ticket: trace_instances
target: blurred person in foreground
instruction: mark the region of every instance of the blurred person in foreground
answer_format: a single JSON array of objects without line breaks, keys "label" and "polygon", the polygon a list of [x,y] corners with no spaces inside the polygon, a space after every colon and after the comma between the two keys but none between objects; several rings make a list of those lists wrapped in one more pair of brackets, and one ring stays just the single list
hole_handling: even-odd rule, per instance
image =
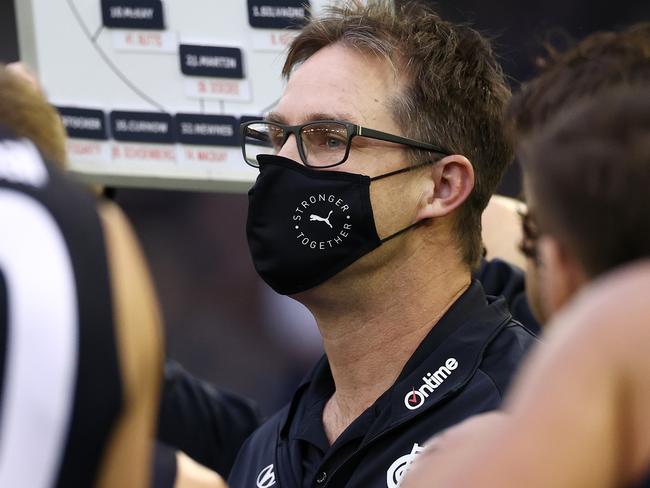
[{"label": "blurred person in foreground", "polygon": [[[547,57],[538,59],[541,74],[523,85],[514,96],[508,107],[508,118],[516,142],[525,140],[544,128],[546,124],[566,106],[610,90],[614,87],[650,83],[650,22],[641,22],[617,32],[597,32],[587,37],[571,49],[560,51],[549,44]],[[525,287],[518,278],[516,271],[496,266],[483,267],[479,276],[486,287],[491,286],[491,278],[505,272],[510,276],[508,285],[503,294],[508,298],[511,311],[516,318],[533,329],[536,322],[543,327],[550,315],[542,308],[540,292],[538,288],[539,274],[544,272],[535,256],[535,242],[538,231],[536,221],[527,213],[525,204],[495,195],[483,215],[483,235],[489,257],[502,259],[525,269]],[[520,230],[516,233],[513,228],[515,218],[519,221]],[[527,300],[523,300],[522,291],[526,292]],[[509,292],[509,288],[514,288],[514,294]],[[516,246],[522,252],[514,252]],[[499,232],[505,226],[507,231]]]},{"label": "blurred person in foreground", "polygon": [[[548,318],[591,280],[623,264],[648,256],[650,246],[646,197],[650,159],[648,143],[648,92],[650,88],[650,23],[636,25],[619,33],[600,33],[590,36],[567,53],[557,54],[541,76],[526,85],[511,106],[519,134],[532,212],[525,220],[523,249],[529,254],[534,274],[529,274],[529,292],[538,314]],[[494,476],[481,486],[593,486],[612,486],[636,483],[644,470],[644,443],[637,435],[648,437],[646,428],[635,416],[637,407],[647,408],[647,399],[638,393],[646,386],[639,375],[647,375],[648,367],[636,353],[648,323],[638,319],[641,288],[629,291],[648,277],[633,268],[610,279],[604,279],[591,298],[581,299],[575,311],[550,322],[576,332],[553,332],[548,352],[540,351],[538,362],[520,382],[520,393],[515,392],[510,402],[513,419],[494,415],[474,418],[431,441],[432,445],[404,486],[472,486],[469,478],[453,476],[461,469],[478,481],[488,466],[482,463],[475,474],[470,471],[477,459],[455,454],[483,444],[482,437],[498,442],[490,431],[517,432],[503,456],[485,456],[485,463],[495,462]],[[535,479],[542,468],[546,473],[537,480],[509,477],[506,465],[517,463]],[[550,123],[564,105],[578,100],[589,105]],[[571,374],[560,378],[550,364],[551,358],[564,362]],[[546,373],[561,393],[548,391],[551,386],[539,378]],[[614,459],[620,450],[634,453],[627,461]],[[520,441],[529,446],[507,461],[507,454],[521,446]],[[594,352],[601,363],[587,374],[582,368],[592,366]],[[560,347],[576,353],[576,357],[556,351]],[[587,471],[581,460],[600,468]],[[604,96],[614,89],[630,93]],[[610,344],[612,349],[602,356],[601,347]],[[630,422],[631,428],[613,425],[618,422]],[[634,399],[630,405],[620,403],[625,397]],[[610,437],[605,441],[597,440],[598,433]],[[553,239],[539,237],[546,232],[553,234]],[[548,428],[547,437],[535,430]],[[574,365],[577,356],[584,364]]]},{"label": "blurred person in foreground", "polygon": [[[0,67],[0,125],[3,139],[0,143],[0,221],[4,232],[0,244],[0,348],[5,356],[0,369],[0,427],[0,486],[148,486],[161,380],[162,342],[158,307],[148,271],[131,228],[118,207],[109,201],[97,198],[64,176],[60,170],[67,166],[65,130],[55,109],[47,102],[35,78],[20,63]],[[156,487],[197,488],[226,486],[221,479],[184,455],[157,445],[156,470],[153,482]]]},{"label": "blurred person in foreground", "polygon": [[[543,129],[562,109],[579,101],[587,100],[617,87],[650,85],[650,22],[641,22],[619,31],[598,32],[588,36],[573,47],[563,52],[549,46],[547,57],[539,60],[540,74],[522,86],[520,91],[513,97],[508,109],[516,141],[525,141]],[[549,312],[542,304],[543,298],[537,286],[546,271],[536,258],[535,243],[538,232],[536,220],[522,209],[522,234],[521,249],[527,257],[526,272],[526,289],[530,308],[542,325],[550,318]]]},{"label": "blurred person in foreground", "polygon": [[[0,485],[38,487],[61,486],[142,487],[148,484],[161,372],[161,341],[158,311],[147,270],[132,232],[121,213],[113,205],[97,205],[96,198],[65,178],[55,167],[65,164],[65,136],[59,117],[38,90],[13,70],[0,67],[0,274]],[[41,154],[55,164],[46,164]]]},{"label": "blurred person in foreground", "polygon": [[539,347],[522,373],[505,407],[506,414],[477,417],[434,439],[403,487],[435,486],[536,487],[608,487],[637,485],[650,474],[650,422],[646,414],[650,404],[650,361],[646,350],[650,339],[648,290],[650,286],[650,261],[633,262],[650,256],[650,204],[647,189],[650,184],[650,101],[646,87],[636,91],[624,91],[598,97],[557,118],[547,129],[524,144],[522,150],[530,207],[538,224],[537,255],[544,272],[539,284],[544,310],[553,315],[546,343]]},{"label": "blurred person in foreground", "polygon": [[316,318],[327,352],[298,389],[289,405],[260,427],[242,447],[228,481],[234,488],[256,486],[398,486],[408,460],[417,455],[425,438],[472,415],[498,408],[514,371],[535,338],[511,317],[505,300],[487,296],[480,283],[471,278],[482,257],[481,215],[513,152],[503,129],[503,112],[510,95],[505,79],[486,39],[467,26],[451,24],[418,3],[395,8],[391,2],[351,2],[330,9],[306,25],[291,44],[283,71],[289,82],[278,104],[265,119],[241,125],[245,160],[261,172],[250,193],[247,232],[252,259],[259,274],[278,293],[289,295],[304,304]]}]

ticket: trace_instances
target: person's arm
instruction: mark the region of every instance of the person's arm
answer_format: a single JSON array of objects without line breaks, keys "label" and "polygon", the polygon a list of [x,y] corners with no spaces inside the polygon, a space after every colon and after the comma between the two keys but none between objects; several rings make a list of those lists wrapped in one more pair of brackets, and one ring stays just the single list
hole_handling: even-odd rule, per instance
[{"label": "person's arm", "polygon": [[227,477],[240,447],[246,439],[261,423],[261,417],[253,402],[245,398],[224,391],[207,382],[194,377],[175,362],[167,361],[165,368],[163,389],[158,424],[158,439],[182,451],[199,463],[217,472],[223,477]]},{"label": "person's arm", "polygon": [[434,440],[429,454],[417,461],[418,465],[402,487],[409,488],[429,486],[444,487],[480,486],[485,487],[605,487],[626,485],[640,480],[650,461],[650,422],[647,413],[650,402],[650,357],[647,353],[647,345],[650,341],[650,329],[647,325],[648,307],[644,293],[650,285],[650,265],[646,265],[646,280],[630,281],[610,278],[585,295],[555,321],[547,344],[539,346],[517,383],[506,406],[509,417],[498,423],[472,419],[457,427],[449,435]]},{"label": "person's arm", "polygon": [[[485,417],[470,419],[431,441],[431,446],[416,463],[402,488],[451,487],[518,488],[524,486],[528,488],[589,486],[593,488],[611,486],[616,476],[612,454],[616,447],[616,428],[613,402],[615,382],[608,371],[601,371],[597,352],[570,350],[575,348],[545,350],[541,345],[531,366],[513,391],[515,397],[507,409],[508,417],[496,423]],[[581,358],[576,361],[570,359],[575,353]]]},{"label": "person's arm", "polygon": [[[530,263],[521,251],[520,246],[522,235],[522,220],[521,213],[527,208],[523,202],[494,194],[482,216],[482,236],[487,253],[481,264],[480,268],[474,273],[474,277],[480,281],[487,295],[504,296],[514,318],[536,334],[541,333],[541,325],[533,313],[529,301],[531,294],[527,289],[536,284],[528,274],[531,270]],[[537,298],[533,293],[532,299]]]},{"label": "person's arm", "polygon": [[159,396],[162,368],[162,338],[158,305],[146,265],[134,235],[124,216],[117,206],[107,203],[100,206],[99,211],[105,235],[113,301],[116,341],[124,394],[122,413],[112,432],[100,466],[97,487],[138,487],[148,486],[150,475],[151,458]]},{"label": "person's arm", "polygon": [[520,212],[527,207],[523,202],[507,197],[499,195],[493,195],[482,216],[482,238],[487,251],[486,260],[498,258],[524,269],[526,265],[525,256],[521,253],[519,246],[522,236]]},{"label": "person's arm", "polygon": [[226,484],[222,477],[215,472],[196,462],[182,452],[178,451],[162,442],[157,441],[155,445],[153,473],[151,488],[226,488]]},{"label": "person's arm", "polygon": [[218,474],[193,460],[182,452],[176,452],[177,464],[177,477],[173,488],[227,488],[225,481]]}]

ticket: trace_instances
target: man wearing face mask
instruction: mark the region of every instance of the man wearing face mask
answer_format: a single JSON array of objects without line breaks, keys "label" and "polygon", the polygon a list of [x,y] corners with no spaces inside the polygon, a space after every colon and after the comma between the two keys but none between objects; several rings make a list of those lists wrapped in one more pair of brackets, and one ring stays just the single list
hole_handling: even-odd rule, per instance
[{"label": "man wearing face mask", "polygon": [[444,21],[433,12],[415,4],[394,10],[387,2],[351,3],[310,22],[291,44],[283,72],[289,82],[275,110],[263,120],[242,124],[242,143],[245,161],[261,170],[251,191],[247,231],[252,258],[259,275],[278,293],[289,295],[309,308],[318,322],[326,353],[298,389],[290,404],[258,429],[242,447],[228,480],[231,487],[398,486],[424,441],[433,434],[475,414],[498,408],[513,372],[534,339],[526,329],[513,320],[503,299],[488,297],[472,275],[482,256],[480,216],[513,153],[503,130],[503,109],[511,93],[487,41],[472,29]]}]

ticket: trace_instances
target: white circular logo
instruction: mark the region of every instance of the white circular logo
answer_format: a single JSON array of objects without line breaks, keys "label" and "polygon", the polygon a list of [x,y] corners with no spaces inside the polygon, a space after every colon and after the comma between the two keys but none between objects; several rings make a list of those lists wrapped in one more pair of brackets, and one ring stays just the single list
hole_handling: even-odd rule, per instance
[{"label": "white circular logo", "polygon": [[352,228],[350,206],[342,199],[334,194],[326,193],[316,193],[308,196],[295,207],[291,222],[298,242],[301,245],[316,250],[324,251],[338,246],[348,237]]},{"label": "white circular logo", "polygon": [[406,407],[410,410],[415,410],[419,408],[423,405],[426,398],[423,393],[418,390],[414,390],[407,393],[404,398],[404,403]]},{"label": "white circular logo", "polygon": [[275,467],[271,464],[262,469],[258,476],[256,483],[258,488],[269,488],[275,484],[275,476],[273,468]]},{"label": "white circular logo", "polygon": [[387,472],[387,484],[388,488],[399,488],[405,475],[408,471],[415,458],[415,456],[424,449],[415,442],[410,453],[400,457],[392,463]]}]

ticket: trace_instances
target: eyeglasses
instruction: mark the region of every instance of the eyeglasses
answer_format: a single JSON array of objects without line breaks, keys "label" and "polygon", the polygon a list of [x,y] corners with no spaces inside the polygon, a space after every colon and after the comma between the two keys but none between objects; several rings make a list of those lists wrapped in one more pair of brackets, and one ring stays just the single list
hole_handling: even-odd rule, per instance
[{"label": "eyeglasses", "polygon": [[291,135],[295,136],[299,153],[303,163],[307,166],[321,168],[327,168],[339,165],[346,161],[349,155],[353,137],[359,136],[405,145],[415,148],[447,155],[451,154],[448,150],[434,145],[359,126],[351,123],[331,120],[315,121],[304,124],[292,126],[260,120],[261,121],[251,121],[241,124],[241,140],[243,155],[246,163],[254,167],[259,167],[257,155],[274,155],[278,153]]},{"label": "eyeglasses", "polygon": [[521,220],[522,236],[519,246],[520,251],[528,258],[538,262],[538,251],[537,246],[540,235],[540,232],[535,218],[530,209],[520,209],[518,212]]}]

